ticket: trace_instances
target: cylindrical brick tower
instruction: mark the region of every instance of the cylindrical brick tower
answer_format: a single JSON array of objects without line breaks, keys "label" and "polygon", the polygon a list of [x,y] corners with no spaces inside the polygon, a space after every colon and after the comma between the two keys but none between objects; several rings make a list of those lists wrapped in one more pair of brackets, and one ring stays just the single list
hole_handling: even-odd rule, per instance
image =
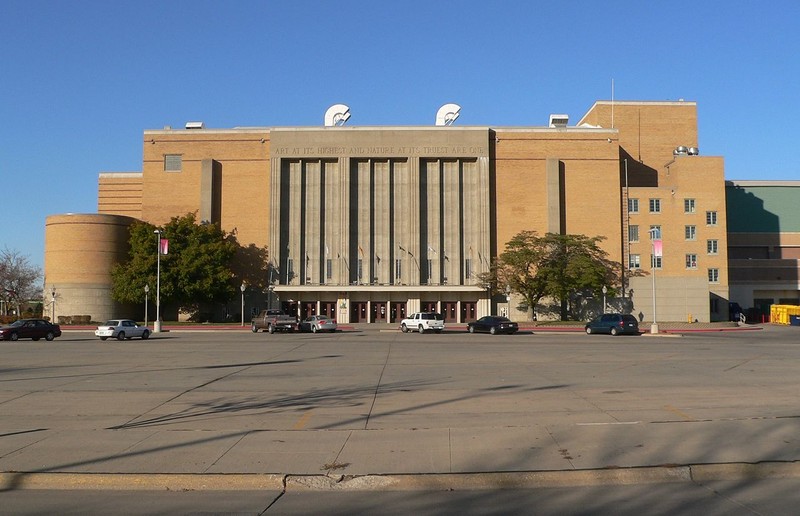
[{"label": "cylindrical brick tower", "polygon": [[121,305],[111,299],[111,269],[113,265],[127,258],[129,247],[129,227],[136,219],[125,216],[105,214],[61,214],[47,217],[45,232],[45,253],[44,316],[54,317],[57,323],[60,317],[84,316],[83,323],[88,315],[90,320],[100,322],[113,317],[141,318],[131,312],[134,308]]}]

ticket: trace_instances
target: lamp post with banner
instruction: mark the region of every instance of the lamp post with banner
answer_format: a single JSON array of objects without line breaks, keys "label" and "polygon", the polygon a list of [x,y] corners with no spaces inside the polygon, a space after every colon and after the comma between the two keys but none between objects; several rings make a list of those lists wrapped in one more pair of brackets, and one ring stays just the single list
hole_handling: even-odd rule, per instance
[{"label": "lamp post with banner", "polygon": [[653,318],[650,331],[651,334],[657,334],[659,331],[657,320],[656,297],[656,276],[655,272],[657,268],[658,259],[662,258],[663,252],[661,233],[659,228],[652,228],[650,231],[651,242],[652,246],[652,261],[651,265],[652,285]]},{"label": "lamp post with banner", "polygon": [[154,333],[158,333],[161,332],[161,322],[160,299],[160,257],[163,253],[165,256],[168,252],[168,240],[162,238],[162,230],[158,229],[154,230],[154,232],[157,236],[157,287],[156,296],[157,294],[156,303],[156,319],[154,322]]},{"label": "lamp post with banner", "polygon": [[241,297],[241,326],[244,327],[245,325],[245,292],[247,287],[245,283],[244,282],[240,285]]},{"label": "lamp post with banner", "polygon": [[149,288],[149,284],[145,284],[144,288],[145,296],[144,322],[145,327],[149,326],[148,325],[148,304]]}]

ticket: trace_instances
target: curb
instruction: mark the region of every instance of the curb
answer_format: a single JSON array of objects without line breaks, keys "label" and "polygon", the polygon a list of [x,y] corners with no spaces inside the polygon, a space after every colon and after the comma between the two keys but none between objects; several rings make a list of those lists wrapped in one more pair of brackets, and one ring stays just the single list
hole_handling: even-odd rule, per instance
[{"label": "curb", "polygon": [[579,486],[629,485],[684,482],[727,481],[800,478],[800,461],[788,462],[776,462],[672,465],[561,471],[379,475],[344,476],[328,475],[234,474],[126,474],[82,473],[35,473],[13,472],[0,473],[0,492],[15,490],[159,490],[177,491],[265,490],[301,492],[316,491],[404,491],[516,489]]}]

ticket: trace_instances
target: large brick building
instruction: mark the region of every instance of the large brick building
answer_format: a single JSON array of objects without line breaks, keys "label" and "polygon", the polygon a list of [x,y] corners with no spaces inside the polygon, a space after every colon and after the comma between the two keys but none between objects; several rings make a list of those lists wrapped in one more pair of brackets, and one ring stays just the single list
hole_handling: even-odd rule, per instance
[{"label": "large brick building", "polygon": [[[125,224],[137,218],[157,225],[189,212],[236,233],[240,243],[269,247],[274,274],[274,299],[253,298],[251,304],[276,302],[303,315],[313,312],[331,314],[342,322],[390,322],[419,309],[435,309],[451,321],[467,321],[491,312],[510,310],[512,316],[522,318],[516,298],[491,297],[476,280],[514,235],[524,230],[606,237],[601,245],[620,266],[622,296],[612,302],[651,321],[654,315],[651,264],[655,263],[657,320],[718,320],[728,318],[728,281],[725,183],[723,158],[699,156],[695,102],[597,102],[576,125],[557,117],[536,127],[463,127],[454,125],[401,127],[255,127],[224,129],[196,128],[150,130],[144,131],[142,172],[100,173],[97,215],[55,215],[47,219],[45,289],[58,288],[60,313],[87,313],[100,320],[122,309],[109,300],[109,264],[125,254]],[[100,226],[104,237],[88,252],[74,240]],[[664,256],[652,258],[651,233],[655,228],[663,241]]]}]

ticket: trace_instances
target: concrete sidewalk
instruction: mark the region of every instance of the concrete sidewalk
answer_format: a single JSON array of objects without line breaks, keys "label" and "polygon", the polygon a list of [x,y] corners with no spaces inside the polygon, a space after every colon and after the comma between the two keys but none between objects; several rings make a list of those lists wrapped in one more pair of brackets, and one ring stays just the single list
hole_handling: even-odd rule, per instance
[{"label": "concrete sidewalk", "polygon": [[[447,489],[536,487],[567,485],[625,484],[698,480],[727,480],[800,477],[800,450],[797,421],[786,419],[748,421],[643,423],[634,421],[605,425],[553,425],[510,427],[316,431],[219,431],[187,432],[140,430],[31,430],[1,435],[4,456],[0,461],[0,490],[31,488],[52,489],[205,489],[226,490],[249,489]],[[720,434],[730,436],[724,446],[713,445]]]}]

